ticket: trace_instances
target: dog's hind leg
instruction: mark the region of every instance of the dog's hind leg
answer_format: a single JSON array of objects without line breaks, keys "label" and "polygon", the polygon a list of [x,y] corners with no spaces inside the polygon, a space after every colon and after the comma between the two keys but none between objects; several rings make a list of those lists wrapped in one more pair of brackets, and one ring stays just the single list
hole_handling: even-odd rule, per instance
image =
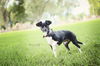
[{"label": "dog's hind leg", "polygon": [[86,44],[79,41],[76,42],[79,44],[85,45]]},{"label": "dog's hind leg", "polygon": [[66,50],[67,48],[69,52],[70,50],[70,49],[68,45],[69,45],[70,41],[65,41],[67,42],[63,42],[63,43],[66,48]]},{"label": "dog's hind leg", "polygon": [[79,44],[84,44],[82,42],[78,41],[76,42]]},{"label": "dog's hind leg", "polygon": [[73,37],[71,40],[78,43],[79,44],[83,44],[83,43],[77,40],[77,37]]},{"label": "dog's hind leg", "polygon": [[72,41],[73,44],[77,47],[78,47],[79,52],[81,53],[82,52],[79,45],[78,45],[77,41]]},{"label": "dog's hind leg", "polygon": [[67,42],[63,42],[64,45],[68,51],[69,54],[71,54],[70,49],[68,45],[69,45],[70,41],[65,41]]}]

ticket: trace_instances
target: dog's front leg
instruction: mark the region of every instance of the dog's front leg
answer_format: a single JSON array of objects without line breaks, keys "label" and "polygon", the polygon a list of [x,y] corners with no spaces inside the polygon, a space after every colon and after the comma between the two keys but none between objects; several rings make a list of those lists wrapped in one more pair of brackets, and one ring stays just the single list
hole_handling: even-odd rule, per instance
[{"label": "dog's front leg", "polygon": [[57,50],[57,42],[55,42],[52,44],[52,48],[54,56],[57,57],[56,48]]},{"label": "dog's front leg", "polygon": [[53,53],[55,57],[57,57],[56,50],[56,46],[53,46]]},{"label": "dog's front leg", "polygon": [[51,48],[52,50],[52,45],[49,45]]}]

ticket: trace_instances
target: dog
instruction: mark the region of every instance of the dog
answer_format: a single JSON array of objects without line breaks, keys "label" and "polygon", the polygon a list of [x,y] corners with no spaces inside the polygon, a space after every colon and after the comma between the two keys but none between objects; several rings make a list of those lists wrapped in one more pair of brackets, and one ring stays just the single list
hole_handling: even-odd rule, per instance
[{"label": "dog", "polygon": [[51,29],[49,27],[52,22],[49,20],[45,20],[45,22],[39,21],[41,22],[36,23],[36,26],[39,27],[40,27],[41,31],[44,33],[43,38],[46,38],[48,42],[48,43],[53,51],[54,56],[57,57],[56,51],[56,47],[62,44],[63,43],[66,48],[66,50],[67,48],[69,52],[70,50],[69,46],[68,46],[71,41],[76,47],[78,47],[79,52],[81,52],[80,46],[77,44],[83,44],[83,43],[77,40],[76,36],[73,32],[65,30],[54,31]]}]

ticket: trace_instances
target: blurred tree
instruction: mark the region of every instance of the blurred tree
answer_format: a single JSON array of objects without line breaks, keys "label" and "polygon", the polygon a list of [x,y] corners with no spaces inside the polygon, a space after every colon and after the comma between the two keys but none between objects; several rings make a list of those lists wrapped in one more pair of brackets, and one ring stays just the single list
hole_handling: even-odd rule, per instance
[{"label": "blurred tree", "polygon": [[[7,14],[7,11],[5,10],[4,5],[5,5],[6,0],[0,0],[0,26],[1,28],[4,27],[3,29],[6,29],[6,27],[5,27],[7,23],[6,22],[7,22],[7,17],[6,17],[8,14]],[[1,26],[3,26],[1,27]]]},{"label": "blurred tree", "polygon": [[59,16],[63,17],[61,16],[66,16],[70,15],[71,9],[75,7],[77,7],[78,3],[78,0],[0,0],[0,11],[1,9],[0,14],[1,14],[0,16],[3,21],[0,21],[2,23],[5,25],[6,23],[6,25],[10,25],[11,28],[15,23],[16,25],[16,22],[26,22],[30,21],[32,23],[36,20],[42,19],[41,18],[45,13],[49,13],[51,15],[55,16],[55,15]]},{"label": "blurred tree", "polygon": [[14,23],[15,24],[17,22],[22,22],[20,21],[24,20],[25,16],[25,10],[23,4],[24,4],[24,0],[8,0],[6,3],[6,8],[9,13],[8,15],[10,27],[12,27]]},{"label": "blurred tree", "polygon": [[[24,0],[25,4],[24,2],[25,7],[24,5],[25,9],[25,13],[29,16],[27,16],[27,20],[29,20],[33,23],[34,20],[38,20],[41,19],[42,15],[43,17],[43,14],[47,13],[53,16],[56,15],[62,16],[61,15],[64,13],[62,12],[67,12],[67,13],[71,11],[67,11],[71,9],[70,8],[76,7],[77,5],[77,1],[79,0],[69,0],[71,1],[67,0]],[[64,14],[67,15],[66,13]]]},{"label": "blurred tree", "polygon": [[96,16],[100,15],[100,0],[89,0],[89,2],[91,6],[90,11],[92,15],[96,15]]},{"label": "blurred tree", "polygon": [[2,27],[6,27],[5,28],[10,26],[11,27],[12,27],[14,23],[19,21],[20,22],[23,18],[24,20],[25,14],[25,10],[23,6],[24,2],[24,0],[0,0],[0,18],[1,22],[0,20],[1,29]]},{"label": "blurred tree", "polygon": [[62,17],[63,15],[64,17],[68,16],[68,15],[71,11],[70,10],[78,5],[78,2],[77,4],[78,0],[50,0],[47,5],[45,9],[45,12],[49,12],[50,14],[54,16],[55,15]]},{"label": "blurred tree", "polygon": [[50,0],[24,0],[25,2],[25,12],[27,15],[27,20],[31,21],[32,24],[34,20],[39,20],[41,17],[45,9],[45,8],[47,5],[49,1]]}]

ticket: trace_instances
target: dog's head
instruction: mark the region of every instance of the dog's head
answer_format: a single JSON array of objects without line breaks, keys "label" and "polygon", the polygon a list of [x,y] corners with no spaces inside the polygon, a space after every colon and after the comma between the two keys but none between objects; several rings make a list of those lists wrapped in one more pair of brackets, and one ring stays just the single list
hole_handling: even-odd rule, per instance
[{"label": "dog's head", "polygon": [[36,24],[36,26],[40,27],[43,32],[48,32],[49,30],[49,26],[52,22],[50,20],[46,20],[44,23],[41,21]]}]

